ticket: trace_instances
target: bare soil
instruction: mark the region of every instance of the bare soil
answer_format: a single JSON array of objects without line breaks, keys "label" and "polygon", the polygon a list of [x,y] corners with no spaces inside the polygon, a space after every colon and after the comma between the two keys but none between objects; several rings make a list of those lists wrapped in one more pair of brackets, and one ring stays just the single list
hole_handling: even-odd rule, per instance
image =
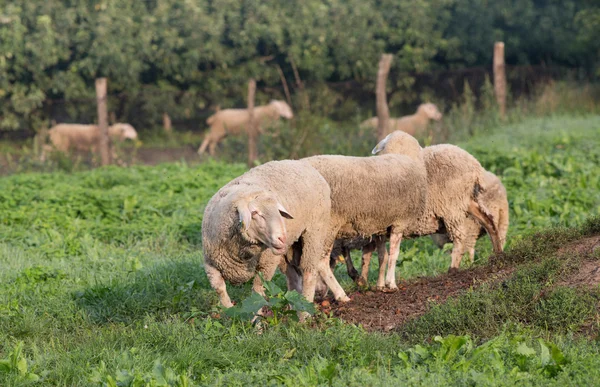
[{"label": "bare soil", "polygon": [[[446,302],[450,298],[459,294],[471,288],[476,288],[485,283],[494,283],[504,280],[514,272],[515,266],[499,269],[492,265],[486,265],[451,273],[447,273],[432,277],[421,277],[406,281],[401,281],[398,285],[400,291],[393,293],[385,293],[373,291],[357,292],[350,295],[351,301],[342,305],[326,300],[320,309],[326,313],[333,312],[334,316],[338,317],[345,321],[356,324],[362,324],[365,329],[371,331],[389,331],[393,330],[410,320],[426,313],[432,305]],[[600,282],[600,235],[583,238],[573,242],[559,250],[558,254],[574,253],[583,257],[578,270],[571,274],[558,285],[577,287],[581,286],[588,287],[598,286]]]}]

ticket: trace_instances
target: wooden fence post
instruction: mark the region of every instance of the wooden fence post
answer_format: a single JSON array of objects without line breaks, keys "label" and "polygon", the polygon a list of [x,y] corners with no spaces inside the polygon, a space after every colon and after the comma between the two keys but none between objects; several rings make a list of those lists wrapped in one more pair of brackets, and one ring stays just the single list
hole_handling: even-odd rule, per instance
[{"label": "wooden fence post", "polygon": [[381,141],[385,136],[385,135],[389,120],[389,111],[387,103],[386,90],[386,83],[393,57],[391,54],[382,54],[379,64],[379,67],[377,75],[376,90],[376,103],[378,120],[377,135],[377,141]]},{"label": "wooden fence post", "polygon": [[165,132],[169,134],[172,133],[172,124],[170,116],[169,117],[168,113],[164,112],[163,115],[163,128]]},{"label": "wooden fence post", "polygon": [[258,157],[257,144],[258,130],[256,121],[254,115],[255,94],[256,88],[256,82],[254,79],[250,79],[248,85],[248,113],[249,115],[247,131],[248,135],[248,167],[251,168],[254,166],[255,161]]},{"label": "wooden fence post", "polygon": [[108,129],[107,97],[106,99],[107,91],[107,78],[97,78],[95,82],[97,103],[98,121],[98,125],[100,129],[100,145],[101,161],[103,166],[111,164],[110,139]]},{"label": "wooden fence post", "polygon": [[494,46],[493,67],[495,96],[499,107],[500,117],[505,120],[506,114],[506,91],[507,85],[505,69],[505,57],[504,42],[496,42]]}]

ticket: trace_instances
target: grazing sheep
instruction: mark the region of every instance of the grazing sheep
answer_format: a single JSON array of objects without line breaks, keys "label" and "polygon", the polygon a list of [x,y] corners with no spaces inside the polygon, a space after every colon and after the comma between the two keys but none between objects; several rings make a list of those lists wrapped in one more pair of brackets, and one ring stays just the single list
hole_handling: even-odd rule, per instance
[{"label": "grazing sheep", "polygon": [[[509,224],[509,210],[506,190],[499,178],[489,171],[485,171],[484,177],[485,179],[485,191],[481,193],[481,200],[487,207],[494,218],[502,247],[504,247]],[[471,262],[473,262],[474,258],[476,240],[485,234],[485,230],[480,223],[471,217],[466,220],[465,228],[466,232],[463,244],[463,251],[460,255],[454,267],[458,268],[464,252],[468,251]],[[431,236],[434,242],[441,248],[444,244],[452,242],[447,234],[433,234]]]},{"label": "grazing sheep", "polygon": [[[214,156],[217,144],[228,135],[236,135],[247,130],[249,115],[247,109],[226,109],[219,110],[208,118],[206,122],[210,127],[201,145],[198,150],[198,154],[203,154],[208,146],[210,155]],[[267,105],[254,107],[254,115],[260,132],[262,132],[263,128],[274,123],[280,116],[289,119],[293,118],[293,113],[291,108],[286,102],[278,100],[273,100]]]},{"label": "grazing sheep", "polygon": [[[354,240],[350,243],[370,243],[368,239],[361,240],[356,238],[390,234],[390,261],[395,261],[399,252],[399,246],[402,236],[422,215],[425,209],[427,192],[427,177],[421,154],[421,148],[416,139],[405,133],[398,136],[397,141],[402,142],[407,155],[390,154],[376,157],[318,156],[302,159],[317,169],[328,183],[331,189],[331,198],[332,204],[330,230],[326,245],[332,246],[335,239]],[[385,277],[380,273],[377,286],[381,288],[398,289],[393,276]],[[386,264],[382,261],[382,268]]]},{"label": "grazing sheep", "polygon": [[[451,268],[457,268],[464,251],[465,241],[468,231],[467,221],[469,215],[478,221],[486,230],[490,236],[495,253],[500,253],[504,248],[492,213],[483,200],[482,194],[487,188],[484,176],[485,171],[474,157],[459,147],[448,144],[441,144],[423,148],[422,152],[427,174],[427,203],[424,215],[419,221],[412,224],[406,235],[411,237],[416,236],[430,235],[438,232],[443,227],[453,242],[452,261]],[[375,147],[371,153],[385,155],[399,153],[404,153],[403,134],[400,130],[390,134]],[[388,263],[388,269],[395,266],[394,256],[390,253],[390,259]],[[386,283],[394,277],[394,270],[388,270]],[[368,267],[369,262],[362,262]]]},{"label": "grazing sheep", "polygon": [[[314,298],[315,282],[318,276],[324,279],[338,300],[345,301],[349,299],[333,275],[328,264],[329,256],[325,254],[325,244],[331,209],[330,189],[327,183],[316,170],[305,162],[286,160],[270,162],[254,168],[222,187],[208,202],[202,223],[203,248],[206,272],[212,287],[216,290],[224,307],[231,307],[232,303],[226,291],[225,280],[235,284],[244,283],[261,271],[267,281],[271,279],[283,255],[292,253],[296,259],[290,263],[303,272],[303,295],[311,302]],[[254,289],[264,295],[260,279],[255,276]]]},{"label": "grazing sheep", "polygon": [[[442,114],[433,103],[424,103],[419,106],[415,114],[406,116],[399,118],[390,118],[388,122],[388,126],[384,135],[400,130],[413,136],[419,136],[424,132],[431,118],[432,119],[438,121],[442,118]],[[364,121],[359,126],[364,129],[368,128],[376,130],[378,126],[378,117],[373,117]]]},{"label": "grazing sheep", "polygon": [[[66,152],[70,150],[91,151],[96,152],[100,141],[100,128],[96,125],[64,124],[59,124],[49,129],[48,134],[52,145],[58,150],[62,152]],[[108,127],[109,134],[113,140],[117,140],[122,141],[126,139],[136,140],[138,136],[136,131],[131,125],[124,123],[117,123]]]},{"label": "grazing sheep", "polygon": [[[100,128],[96,125],[68,124],[57,124],[47,131],[52,145],[43,145],[40,161],[45,161],[48,153],[55,149],[61,152],[66,152],[73,150],[96,153],[100,144]],[[134,127],[129,124],[123,123],[117,123],[108,127],[109,135],[113,141],[123,141],[127,139],[135,140],[139,137]]]},{"label": "grazing sheep", "polygon": [[[419,219],[410,223],[403,234],[395,238],[390,234],[390,251],[388,259],[385,247],[385,234],[378,234],[374,244],[366,245],[363,249],[363,257],[361,275],[357,283],[366,285],[368,281],[368,269],[373,250],[377,249],[380,261],[379,272],[379,279],[385,276],[385,284],[388,289],[395,289],[395,267],[398,254],[396,250],[402,236],[409,238],[434,234],[444,230],[454,242],[451,268],[457,267],[464,252],[465,241],[468,233],[468,220],[470,215],[483,226],[491,237],[495,252],[502,252],[503,246],[492,212],[486,207],[482,193],[487,190],[483,167],[472,155],[458,147],[447,144],[425,147],[420,151],[427,173],[427,184],[426,207]],[[396,131],[390,134],[373,149],[372,153],[387,156],[391,154],[405,154],[415,159],[415,148],[406,146],[406,134],[401,131]],[[348,248],[344,253],[347,265],[352,265]],[[337,257],[332,255],[329,260],[334,265]],[[382,263],[387,263],[387,276],[385,274],[386,266]],[[376,287],[381,288],[379,280]],[[348,267],[350,273],[353,269]]]}]

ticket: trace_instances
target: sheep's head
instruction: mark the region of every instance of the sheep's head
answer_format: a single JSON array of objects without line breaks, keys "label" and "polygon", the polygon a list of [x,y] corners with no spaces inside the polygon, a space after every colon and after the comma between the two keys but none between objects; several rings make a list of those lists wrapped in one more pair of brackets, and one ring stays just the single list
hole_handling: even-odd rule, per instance
[{"label": "sheep's head", "polygon": [[130,124],[122,123],[117,123],[109,127],[110,135],[117,137],[121,140],[130,139],[135,141],[138,137],[137,131]]},{"label": "sheep's head", "polygon": [[278,200],[272,194],[264,193],[258,195],[238,202],[237,207],[242,235],[249,241],[253,243],[261,243],[270,248],[274,255],[282,255],[287,252],[288,247],[286,228],[284,218],[294,219]]},{"label": "sheep's head", "polygon": [[437,121],[441,120],[442,116],[442,114],[438,109],[436,105],[432,103],[424,103],[424,104],[419,105],[418,112],[422,112],[430,119],[436,120]]},{"label": "sheep's head", "polygon": [[274,106],[281,117],[283,117],[287,119],[289,119],[293,118],[293,112],[291,108],[286,102],[279,100],[271,100],[270,105]]},{"label": "sheep's head", "polygon": [[422,149],[417,140],[412,136],[402,131],[397,130],[391,133],[380,142],[376,146],[372,151],[372,154],[400,154],[405,155],[415,160],[419,160],[423,157],[421,153]]}]

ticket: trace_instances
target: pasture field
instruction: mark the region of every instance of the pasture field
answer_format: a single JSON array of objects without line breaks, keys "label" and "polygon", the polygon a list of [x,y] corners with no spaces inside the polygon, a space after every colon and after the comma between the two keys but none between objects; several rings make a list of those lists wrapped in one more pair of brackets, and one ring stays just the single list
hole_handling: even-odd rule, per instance
[{"label": "pasture field", "polygon": [[[499,175],[508,190],[511,222],[506,255],[488,261],[491,247],[487,236],[479,241],[474,265],[464,259],[459,277],[447,276],[449,245],[439,251],[427,237],[403,243],[397,271],[407,289],[425,288],[441,278],[443,287],[471,277],[453,292],[423,300],[423,310],[412,312],[400,309],[393,312],[403,321],[385,332],[361,319],[358,310],[383,295],[358,292],[340,266],[335,273],[353,298],[350,305],[320,311],[309,325],[287,321],[266,326],[260,335],[248,322],[224,318],[203,270],[200,229],[204,205],[221,186],[247,169],[243,165],[210,161],[193,167],[180,163],[125,168],[113,167],[73,173],[24,173],[0,178],[0,385],[104,385],[108,386],[277,385],[301,386],[324,385],[376,386],[381,385],[587,385],[600,384],[600,346],[597,341],[600,324],[600,278],[587,276],[600,265],[600,115],[549,116],[502,127],[459,144],[474,154],[485,168]],[[250,286],[229,287],[232,298],[239,302],[250,294]],[[384,296],[406,300],[408,291]],[[273,283],[285,287],[284,277],[277,273]],[[335,315],[351,320],[354,312],[356,324],[345,323]],[[375,279],[375,258],[370,273]],[[438,276],[434,279],[417,279],[421,276]]]}]

